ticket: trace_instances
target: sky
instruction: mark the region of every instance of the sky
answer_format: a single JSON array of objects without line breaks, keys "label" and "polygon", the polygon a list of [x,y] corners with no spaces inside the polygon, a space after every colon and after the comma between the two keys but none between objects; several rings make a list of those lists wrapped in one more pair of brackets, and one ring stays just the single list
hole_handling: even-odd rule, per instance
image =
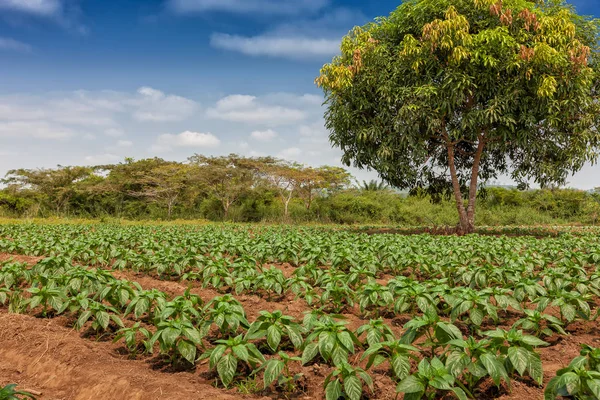
[{"label": "sky", "polygon": [[[220,155],[235,153],[250,156],[271,155],[311,165],[339,165],[341,151],[330,146],[323,122],[322,92],[313,84],[321,66],[338,53],[340,38],[353,27],[388,14],[400,4],[399,0],[0,0],[0,177],[13,168],[46,168],[61,165],[89,165],[121,162],[126,156],[138,159],[157,156],[165,159],[182,161],[193,154]],[[600,166],[588,166],[569,180],[569,186],[587,189],[600,186]],[[579,13],[600,16],[600,0],[572,0]],[[358,179],[376,178],[376,173],[351,169]]]}]

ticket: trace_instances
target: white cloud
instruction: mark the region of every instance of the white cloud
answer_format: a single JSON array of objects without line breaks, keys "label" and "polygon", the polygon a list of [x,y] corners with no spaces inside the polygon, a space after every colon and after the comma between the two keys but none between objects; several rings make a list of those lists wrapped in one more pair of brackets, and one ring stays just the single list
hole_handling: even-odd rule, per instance
[{"label": "white cloud", "polygon": [[211,133],[201,133],[189,131],[186,131],[179,134],[163,134],[158,137],[155,143],[151,148],[151,151],[162,152],[166,152],[170,151],[174,148],[214,148],[220,146],[221,140]]},{"label": "white cloud", "polygon": [[27,138],[46,139],[59,140],[66,139],[75,135],[73,131],[63,126],[45,121],[14,121],[4,122],[0,121],[0,137],[10,137]]},{"label": "white cloud", "polygon": [[43,95],[12,95],[0,96],[0,121],[2,125],[1,135],[46,138],[64,138],[92,133],[114,137],[119,137],[125,135],[120,124],[131,119],[138,122],[169,123],[183,121],[189,118],[199,109],[199,105],[192,100],[179,96],[167,94],[153,88],[145,87],[134,93],[107,91],[79,91],[59,93],[50,93]]},{"label": "white cloud", "polygon": [[66,29],[73,32],[84,35],[88,33],[88,28],[79,22],[82,12],[78,1],[70,0],[0,0],[0,15],[9,14],[20,14],[49,19]]},{"label": "white cloud", "polygon": [[366,22],[367,18],[360,12],[345,8],[337,8],[317,18],[301,19],[294,19],[289,22],[281,23],[258,35],[250,36],[222,33],[212,33],[210,42],[213,47],[236,52],[251,56],[264,56],[285,58],[295,60],[312,60],[316,59],[324,61],[340,52],[341,37],[345,34],[354,26]]},{"label": "white cloud", "polygon": [[153,98],[158,99],[164,98],[164,93],[151,87],[142,87],[138,89],[138,93],[144,96]]},{"label": "white cloud", "polygon": [[293,59],[319,59],[339,53],[340,39],[312,38],[302,36],[290,37],[281,37],[266,35],[248,37],[218,33],[211,35],[210,43],[213,47],[231,51],[239,52],[246,55],[255,56],[266,56],[279,57]]},{"label": "white cloud", "polygon": [[105,130],[104,133],[106,136],[113,137],[120,137],[124,135],[124,132],[120,129],[115,128],[112,128]]},{"label": "white cloud", "polygon": [[[166,159],[183,160],[195,152],[211,155],[219,155],[235,152],[249,156],[278,155],[287,159],[315,165],[320,165],[335,157],[340,151],[331,150],[328,144],[309,141],[309,133],[321,127],[321,137],[326,136],[322,127],[323,122],[322,95],[297,93],[269,93],[258,96],[240,94],[217,98],[205,93],[201,99],[212,107],[201,112],[194,112],[182,120],[164,123],[140,120],[135,114],[165,110],[170,98],[183,99],[183,104],[192,103],[194,110],[200,110],[199,104],[171,92],[162,91],[153,86],[129,92],[109,91],[82,91],[0,95],[0,150],[11,149],[9,156],[0,157],[0,175],[13,168],[53,167],[57,165],[98,164],[117,163],[127,155],[139,159],[163,155]],[[12,149],[28,153],[16,158]],[[269,131],[278,133],[274,138]]]},{"label": "white cloud", "polygon": [[117,147],[122,148],[126,148],[131,147],[133,146],[133,142],[128,140],[119,140],[116,145]]},{"label": "white cloud", "polygon": [[24,53],[28,53],[32,51],[32,47],[28,44],[9,38],[0,37],[0,50],[15,51]]},{"label": "white cloud", "polygon": [[46,16],[50,16],[55,15],[61,12],[63,5],[61,1],[57,0],[0,0],[0,9],[10,10]]},{"label": "white cloud", "polygon": [[234,94],[221,99],[217,103],[217,109],[224,111],[234,110],[240,108],[253,107],[255,103],[256,98],[255,96]]},{"label": "white cloud", "polygon": [[271,129],[267,129],[269,130],[261,131],[253,131],[250,136],[254,140],[267,142],[272,140],[278,137],[278,133]]},{"label": "white cloud", "polygon": [[88,165],[95,165],[108,164],[116,162],[122,158],[114,154],[108,153],[104,153],[106,154],[90,155],[89,155],[84,158],[84,162]]},{"label": "white cloud", "polygon": [[206,113],[207,117],[223,120],[237,122],[261,124],[280,125],[295,123],[306,118],[305,112],[299,109],[285,107],[278,105],[264,104],[254,96],[238,95],[230,95],[218,101],[215,107],[208,109]]},{"label": "white cloud", "polygon": [[301,148],[295,147],[291,147],[283,150],[279,152],[277,156],[286,160],[292,161],[296,161],[295,158],[300,156],[303,152]]},{"label": "white cloud", "polygon": [[133,114],[134,118],[140,121],[159,122],[163,122],[180,121],[185,119],[192,115],[197,109],[197,104],[193,101],[183,97],[174,95],[166,95],[161,91],[148,87],[143,87],[138,90],[138,94],[141,95],[137,102],[138,110]]},{"label": "white cloud", "polygon": [[170,9],[178,13],[188,13],[214,11],[219,11],[243,14],[251,13],[277,15],[295,15],[308,12],[314,12],[323,8],[329,4],[329,0],[168,0],[168,5]]},{"label": "white cloud", "polygon": [[300,136],[299,142],[305,144],[315,144],[327,146],[329,143],[329,134],[325,127],[324,127],[324,121],[320,121],[309,125],[303,125],[298,128],[298,132]]}]

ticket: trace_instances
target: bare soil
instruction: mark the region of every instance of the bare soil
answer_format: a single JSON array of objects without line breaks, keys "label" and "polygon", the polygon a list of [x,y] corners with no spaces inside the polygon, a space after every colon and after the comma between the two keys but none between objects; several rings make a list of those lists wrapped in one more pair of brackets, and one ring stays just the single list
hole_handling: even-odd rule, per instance
[{"label": "bare soil", "polygon": [[[209,399],[218,400],[241,399],[271,399],[284,398],[280,394],[269,391],[243,395],[237,387],[229,390],[216,387],[216,375],[209,371],[207,363],[199,363],[194,369],[179,372],[157,367],[156,357],[142,357],[131,359],[120,343],[114,343],[110,340],[96,340],[72,329],[72,322],[65,317],[45,319],[27,315],[9,314],[0,306],[0,387],[9,383],[18,383],[20,389],[29,389],[43,394],[38,399],[75,399],[79,400],[104,399]],[[600,332],[595,322],[578,322],[568,327],[572,335],[562,338],[557,336],[549,339],[551,346],[539,349],[542,358],[546,383],[562,368],[578,355],[582,343],[596,347],[600,346]],[[287,296],[269,301],[258,296],[242,295],[236,297],[243,305],[251,322],[262,310],[279,310],[300,320],[309,308],[303,301]],[[503,388],[500,393],[490,384],[489,389],[479,395],[480,399],[497,398],[503,400],[543,399],[543,390],[528,379],[515,379],[511,388]],[[326,365],[316,363],[303,367],[298,366],[292,373],[304,373],[305,390],[295,395],[294,399],[322,399],[322,385],[331,368]],[[160,280],[150,276],[126,271],[112,271],[114,277],[138,282],[145,289],[156,288],[172,296],[181,295],[188,287],[189,283]],[[396,399],[395,386],[383,365],[371,371],[375,384],[375,392],[369,399],[388,400]],[[367,322],[355,307],[345,314],[350,329],[355,329]],[[385,319],[398,335],[402,332],[402,325],[410,319],[411,315],[400,315]],[[207,301],[222,293],[192,284],[191,291]],[[16,261],[34,263],[41,258],[0,254],[0,260],[12,258]],[[358,362],[360,353],[352,357],[352,362]],[[285,272],[292,267],[281,265]],[[262,383],[257,380],[257,386],[262,388]]]}]

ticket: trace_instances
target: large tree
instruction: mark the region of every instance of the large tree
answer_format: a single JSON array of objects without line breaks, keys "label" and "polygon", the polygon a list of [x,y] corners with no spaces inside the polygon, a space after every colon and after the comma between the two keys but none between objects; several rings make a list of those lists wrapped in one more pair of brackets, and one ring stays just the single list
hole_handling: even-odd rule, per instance
[{"label": "large tree", "polygon": [[462,233],[474,231],[476,197],[479,179],[488,180],[505,173],[521,184],[564,184],[570,173],[580,169],[586,162],[595,161],[600,142],[598,127],[599,110],[598,95],[599,60],[598,53],[598,21],[576,15],[572,6],[558,0],[407,0],[388,16],[350,32],[342,41],[341,54],[323,68],[316,83],[324,89],[328,108],[325,116],[332,143],[342,149],[344,163],[376,170],[382,178],[395,187],[406,189],[426,189],[432,194],[454,195]]},{"label": "large tree", "polygon": [[41,193],[49,204],[54,210],[56,214],[66,211],[70,200],[78,191],[78,184],[89,178],[93,175],[95,167],[73,166],[59,166],[55,169],[19,169],[9,171],[2,183],[13,185],[13,189],[25,190],[30,189]]},{"label": "large tree", "polygon": [[298,167],[296,176],[295,185],[298,197],[302,199],[307,210],[310,210],[312,204],[315,197],[324,191],[331,192],[335,192],[350,185],[351,179],[351,174],[344,169],[339,167],[323,166],[318,168],[308,167]]},{"label": "large tree", "polygon": [[171,218],[175,206],[181,201],[189,187],[189,183],[191,179],[191,170],[189,165],[168,161],[158,158],[152,158],[136,161],[127,158],[124,163],[102,167],[110,170],[108,178],[95,189],[107,193],[111,192],[140,199],[163,206],[167,209],[167,218]]},{"label": "large tree", "polygon": [[194,181],[199,184],[200,190],[217,199],[221,202],[225,219],[227,219],[229,212],[231,206],[237,202],[252,189],[255,184],[256,167],[257,159],[246,158],[235,154],[231,154],[227,156],[211,157],[197,154],[187,159],[194,168]]}]

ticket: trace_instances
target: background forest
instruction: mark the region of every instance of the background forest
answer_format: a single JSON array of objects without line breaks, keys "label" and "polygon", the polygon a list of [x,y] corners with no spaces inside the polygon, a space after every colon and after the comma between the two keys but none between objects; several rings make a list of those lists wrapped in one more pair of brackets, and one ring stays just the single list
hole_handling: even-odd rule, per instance
[{"label": "background forest", "polygon": [[[256,222],[312,222],[316,223],[426,225],[455,225],[457,221],[455,205],[449,198],[434,199],[417,190],[412,193],[400,192],[375,181],[358,183],[345,169],[326,166],[315,168],[272,158],[247,158],[232,154],[224,157],[193,156],[183,163],[154,158],[136,161],[132,159],[113,165],[58,167],[54,169],[11,170],[3,181],[4,187],[0,192],[0,215],[6,217],[43,217],[120,218],[135,220],[160,219],[205,219],[215,221]],[[600,216],[600,191],[589,192],[572,189],[549,189],[527,190],[488,186],[479,190],[481,205],[477,223],[483,225],[515,225],[576,223],[595,224]]]}]

